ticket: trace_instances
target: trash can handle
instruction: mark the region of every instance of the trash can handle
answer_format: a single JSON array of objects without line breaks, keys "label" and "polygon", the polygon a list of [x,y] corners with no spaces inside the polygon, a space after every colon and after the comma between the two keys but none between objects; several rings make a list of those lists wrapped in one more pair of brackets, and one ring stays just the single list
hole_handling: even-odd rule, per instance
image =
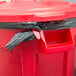
[{"label": "trash can handle", "polygon": [[48,44],[50,45],[47,44],[45,39],[43,31],[40,32],[41,38],[39,47],[40,45],[41,47],[40,48],[40,52],[45,53],[50,53],[48,54],[53,53],[60,53],[58,52],[62,53],[60,52],[66,52],[70,50],[73,50],[75,48],[73,42],[73,40],[69,41],[70,42],[63,43],[52,45]]}]

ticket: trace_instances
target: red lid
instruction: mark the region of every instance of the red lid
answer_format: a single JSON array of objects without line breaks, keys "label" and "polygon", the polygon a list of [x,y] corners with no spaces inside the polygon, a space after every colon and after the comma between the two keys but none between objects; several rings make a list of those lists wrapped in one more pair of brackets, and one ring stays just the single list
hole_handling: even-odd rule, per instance
[{"label": "red lid", "polygon": [[41,2],[27,1],[20,1],[16,2],[11,2],[0,4],[0,22],[19,22],[34,21],[45,21],[58,20],[74,17],[76,17],[76,13],[75,15],[76,11],[76,4],[71,3],[63,1],[57,1],[45,2]]}]

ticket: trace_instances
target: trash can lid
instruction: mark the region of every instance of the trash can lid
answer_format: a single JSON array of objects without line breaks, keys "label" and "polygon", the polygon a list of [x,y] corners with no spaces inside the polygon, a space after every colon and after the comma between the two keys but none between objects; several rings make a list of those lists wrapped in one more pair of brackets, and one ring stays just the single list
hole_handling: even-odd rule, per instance
[{"label": "trash can lid", "polygon": [[58,20],[62,20],[68,18],[76,17],[76,13],[75,15],[76,11],[76,4],[64,1],[48,1],[50,2],[46,1],[43,2],[39,1],[17,1],[15,2],[11,2],[1,3],[0,6],[0,22],[20,22],[35,21],[40,21],[38,22],[43,21],[47,21]]}]

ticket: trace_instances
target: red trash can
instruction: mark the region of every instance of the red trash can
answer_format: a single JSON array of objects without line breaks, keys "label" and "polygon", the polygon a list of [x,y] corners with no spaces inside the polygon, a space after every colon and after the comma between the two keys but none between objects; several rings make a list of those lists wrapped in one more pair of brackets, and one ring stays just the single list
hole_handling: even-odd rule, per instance
[{"label": "red trash can", "polygon": [[[71,34],[70,29],[65,30],[51,31],[43,31],[45,32],[41,34],[42,39],[38,40],[37,39],[30,41],[27,42],[25,41],[21,43],[15,48],[11,51],[8,50],[5,46],[11,39],[16,33],[23,31],[25,31],[25,29],[16,30],[0,29],[0,76],[48,76],[74,76],[74,47],[72,38]],[[0,22],[30,22],[34,21],[39,22],[50,21],[63,20],[69,18],[76,17],[76,7],[70,7],[74,4],[68,2],[62,1],[43,2],[23,1],[15,1],[17,2],[12,2],[0,4]],[[46,37],[46,41],[45,39]],[[41,44],[38,44],[39,43]]]}]

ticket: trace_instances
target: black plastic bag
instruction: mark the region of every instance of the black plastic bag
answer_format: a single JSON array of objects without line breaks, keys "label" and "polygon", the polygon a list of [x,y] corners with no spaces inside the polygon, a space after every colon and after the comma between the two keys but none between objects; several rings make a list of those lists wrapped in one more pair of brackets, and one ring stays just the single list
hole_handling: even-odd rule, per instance
[{"label": "black plastic bag", "polygon": [[42,25],[40,26],[44,26],[44,27],[41,28],[44,30],[54,30],[67,29],[71,28],[76,27],[76,18],[69,18],[69,19],[57,21],[47,23],[47,25],[45,26],[44,25],[46,24]]},{"label": "black plastic bag", "polygon": [[17,23],[19,22],[15,23],[0,23],[0,28],[3,29],[11,29],[15,30],[20,29],[30,29],[27,31],[22,31],[16,34],[15,35],[6,45],[5,47],[9,49],[10,51],[14,48],[20,43],[24,41],[29,41],[34,39],[35,37],[32,31],[32,29],[35,29],[39,31],[40,33],[40,30],[54,30],[67,29],[74,27],[76,27],[76,18],[69,18],[71,19],[61,20],[55,21],[41,22],[21,22]]},{"label": "black plastic bag", "polygon": [[20,43],[24,41],[26,41],[33,40],[35,37],[32,31],[22,31],[24,32],[20,32],[15,35],[14,36],[11,40],[12,41],[8,41],[10,42],[6,45],[6,49],[7,47],[10,51],[14,48]]},{"label": "black plastic bag", "polygon": [[0,23],[0,29],[11,29],[15,30],[20,29],[38,29],[36,30],[40,31],[40,27],[36,26],[37,22],[17,22],[13,23]]}]

